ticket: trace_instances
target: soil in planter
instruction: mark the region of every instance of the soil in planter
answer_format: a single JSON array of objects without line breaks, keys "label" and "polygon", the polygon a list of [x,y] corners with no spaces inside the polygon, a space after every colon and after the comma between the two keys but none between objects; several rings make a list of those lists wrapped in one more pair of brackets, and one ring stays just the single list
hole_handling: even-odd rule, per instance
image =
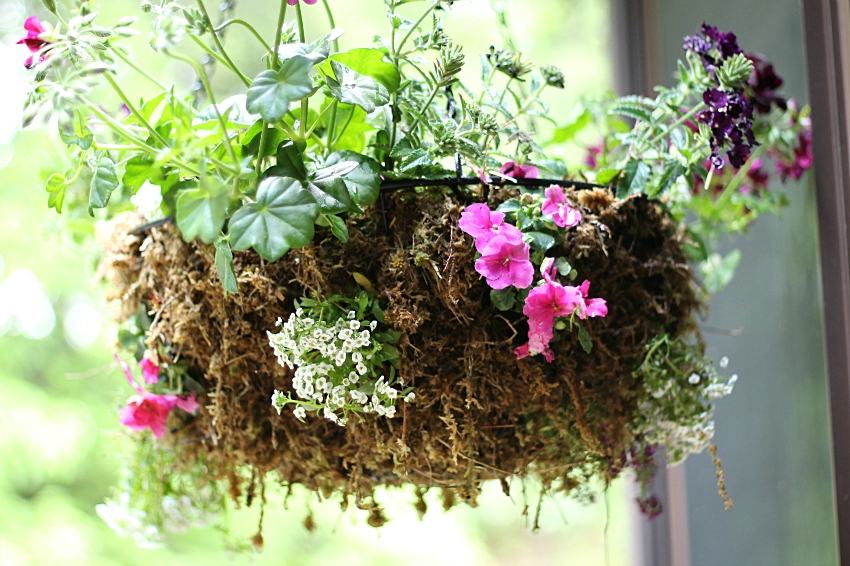
[{"label": "soil in planter", "polygon": [[[568,198],[583,211],[584,220],[551,255],[567,257],[581,280],[591,280],[590,295],[607,299],[609,316],[584,322],[594,342],[591,353],[584,353],[574,332],[564,331],[552,344],[556,360],[549,364],[540,356],[518,360],[512,350],[527,341],[527,325],[521,315],[497,311],[490,302],[488,286],[474,270],[475,250],[472,239],[456,227],[462,207],[447,196],[425,193],[396,194],[387,198],[388,235],[379,208],[349,222],[350,241],[344,244],[320,227],[312,244],[269,264],[253,252],[233,253],[240,293],[225,296],[216,274],[213,247],[183,241],[169,225],[136,237],[127,233],[143,221],[130,213],[119,217],[102,231],[105,253],[102,270],[121,306],[121,318],[128,318],[144,307],[154,319],[148,344],[160,347],[162,362],[187,361],[193,378],[206,389],[199,416],[169,423],[184,453],[203,452],[217,461],[221,476],[230,480],[232,497],[250,504],[256,485],[272,470],[283,484],[301,484],[326,496],[339,492],[362,508],[373,509],[369,524],[380,525],[385,519],[372,497],[377,486],[414,483],[420,493],[432,487],[443,488],[445,507],[462,500],[474,505],[481,481],[521,476],[534,472],[548,492],[577,490],[593,474],[609,482],[623,469],[629,449],[641,444],[632,427],[642,384],[632,375],[650,338],[666,332],[674,336],[693,331],[692,316],[699,307],[676,225],[662,205],[639,197],[617,202],[606,191],[568,192]],[[380,297],[387,323],[403,333],[398,345],[404,382],[415,387],[416,401],[402,405],[393,420],[368,414],[343,428],[321,417],[308,416],[304,425],[287,410],[279,416],[270,401],[273,390],[291,391],[291,372],[278,364],[266,336],[279,317],[286,319],[301,296],[356,293],[355,272],[367,277]],[[490,195],[491,208],[512,195],[503,189]]]}]

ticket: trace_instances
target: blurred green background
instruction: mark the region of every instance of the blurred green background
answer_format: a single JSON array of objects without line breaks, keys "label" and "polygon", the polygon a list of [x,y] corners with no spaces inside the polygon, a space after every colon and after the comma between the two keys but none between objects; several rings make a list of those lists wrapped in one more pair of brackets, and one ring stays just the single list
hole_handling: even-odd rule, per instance
[{"label": "blurred green background", "polygon": [[[605,524],[610,565],[627,564],[635,554],[635,512],[631,486],[620,480],[608,493],[608,509],[603,498],[586,506],[562,499],[544,502],[539,533],[532,533],[524,508],[533,515],[538,495],[530,483],[526,494],[515,481],[511,500],[503,495],[498,485],[488,485],[477,509],[461,506],[444,514],[433,492],[428,498],[430,510],[421,522],[413,509],[414,493],[405,489],[378,496],[391,520],[379,531],[367,526],[363,513],[340,514],[338,501],[322,502],[298,492],[284,510],[280,493],[271,493],[265,517],[263,554],[228,552],[220,532],[211,529],[173,536],[168,549],[142,550],[111,532],[93,511],[117,480],[121,434],[116,411],[131,393],[112,360],[112,307],[102,301],[103,290],[92,274],[98,255],[92,244],[78,245],[62,234],[63,219],[46,207],[45,178],[66,166],[62,145],[46,128],[19,132],[23,99],[29,79],[23,65],[27,49],[13,44],[23,35],[23,20],[32,13],[51,22],[39,1],[3,0],[0,15],[0,108],[0,428],[0,565],[266,564],[443,565],[605,564]],[[608,48],[608,4],[594,0],[514,0],[506,3],[516,41],[532,62],[559,65],[567,77],[567,90],[546,92],[555,119],[564,122],[580,95],[609,88],[612,82]],[[445,30],[464,45],[468,62],[467,78],[478,74],[477,53],[503,44],[488,0],[466,0],[454,3]],[[339,27],[345,28],[341,49],[369,44],[373,35],[386,29],[385,6],[380,0],[331,0]],[[147,47],[145,30],[133,43],[136,58],[183,91],[191,88],[192,74],[180,62],[166,65]],[[227,48],[243,71],[252,76],[264,68],[250,37],[241,29],[229,31]],[[237,14],[271,38],[277,10],[269,0],[238,0]],[[258,508],[232,511],[230,540],[244,544],[257,530]],[[143,16],[137,27],[144,30],[150,17],[141,14],[136,0],[110,0],[101,7],[106,22],[127,14]],[[327,30],[324,10],[305,5],[309,38]],[[155,93],[120,66],[120,83],[137,97]],[[215,74],[214,86],[224,96],[243,91],[223,73]],[[318,528],[310,534],[302,524],[311,509]],[[408,11],[414,15],[422,4],[413,3]]]}]

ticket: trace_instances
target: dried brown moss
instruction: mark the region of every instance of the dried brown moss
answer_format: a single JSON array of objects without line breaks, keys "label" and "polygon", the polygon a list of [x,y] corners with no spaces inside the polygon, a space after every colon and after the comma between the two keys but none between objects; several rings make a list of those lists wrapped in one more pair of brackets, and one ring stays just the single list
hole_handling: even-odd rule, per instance
[{"label": "dried brown moss", "polygon": [[[241,293],[225,297],[216,275],[212,247],[180,240],[173,227],[156,228],[143,237],[126,238],[126,231],[137,219],[115,220],[107,246],[103,272],[110,278],[125,317],[143,305],[155,318],[148,342],[173,360],[184,359],[206,391],[200,415],[176,428],[188,448],[217,456],[236,500],[247,501],[258,479],[275,470],[283,483],[299,483],[326,496],[338,491],[353,496],[358,507],[373,509],[370,524],[386,520],[369,498],[377,485],[417,484],[420,493],[430,487],[442,487],[447,508],[458,500],[474,503],[481,481],[535,472],[549,491],[568,491],[581,483],[581,474],[598,473],[608,481],[620,472],[626,450],[634,441],[630,426],[640,385],[631,374],[651,337],[664,332],[676,335],[689,330],[696,302],[677,227],[661,205],[639,197],[621,201],[596,193],[568,197],[581,207],[586,219],[554,254],[568,258],[581,277],[592,281],[591,294],[608,300],[609,316],[585,324],[594,341],[591,354],[583,352],[574,334],[564,334],[552,344],[557,359],[549,365],[540,356],[518,360],[512,350],[526,341],[527,326],[520,315],[496,311],[489,301],[489,288],[473,269],[475,251],[471,239],[456,227],[462,208],[448,197],[421,193],[388,197],[389,236],[384,233],[380,211],[349,222],[350,241],[344,245],[320,228],[313,243],[269,264],[250,251],[233,254]],[[369,414],[343,428],[322,418],[309,418],[304,425],[287,412],[278,416],[269,399],[274,390],[291,391],[291,373],[277,363],[264,333],[292,311],[294,299],[313,293],[354,295],[354,271],[370,279],[384,306],[386,321],[404,332],[398,344],[404,381],[416,387],[416,400],[391,420]],[[491,197],[491,206],[510,195],[502,192]],[[244,467],[253,470],[250,480],[239,476]]]}]

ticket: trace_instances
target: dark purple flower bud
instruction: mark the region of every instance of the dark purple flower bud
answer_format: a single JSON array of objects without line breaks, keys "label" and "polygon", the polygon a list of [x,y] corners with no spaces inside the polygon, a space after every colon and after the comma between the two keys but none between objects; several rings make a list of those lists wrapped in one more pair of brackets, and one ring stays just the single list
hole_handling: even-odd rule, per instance
[{"label": "dark purple flower bud", "polygon": [[750,147],[742,144],[739,144],[734,146],[731,150],[727,152],[727,156],[731,165],[737,169],[738,169],[744,165],[750,152]]},{"label": "dark purple flower bud", "polygon": [[718,46],[724,58],[729,58],[741,52],[741,50],[738,45],[736,35],[731,32],[725,33],[719,32]]},{"label": "dark purple flower bud", "polygon": [[718,89],[706,89],[703,94],[703,99],[706,105],[715,109],[722,109],[726,107],[728,99],[726,93]]},{"label": "dark purple flower bud", "polygon": [[711,153],[710,160],[715,169],[719,170],[723,168],[723,160],[718,154],[716,150],[713,150]]}]

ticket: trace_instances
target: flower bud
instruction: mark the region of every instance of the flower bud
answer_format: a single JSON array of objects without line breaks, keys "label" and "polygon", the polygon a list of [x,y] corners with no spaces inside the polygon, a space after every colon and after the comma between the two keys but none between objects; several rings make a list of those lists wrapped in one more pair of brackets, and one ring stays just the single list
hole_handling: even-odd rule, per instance
[{"label": "flower bud", "polygon": [[50,12],[55,14],[56,12],[56,5],[54,0],[42,0],[42,1],[45,6]]},{"label": "flower bud", "polygon": [[143,13],[148,13],[152,12],[154,7],[152,3],[147,1],[143,1],[141,5],[141,9]]}]

